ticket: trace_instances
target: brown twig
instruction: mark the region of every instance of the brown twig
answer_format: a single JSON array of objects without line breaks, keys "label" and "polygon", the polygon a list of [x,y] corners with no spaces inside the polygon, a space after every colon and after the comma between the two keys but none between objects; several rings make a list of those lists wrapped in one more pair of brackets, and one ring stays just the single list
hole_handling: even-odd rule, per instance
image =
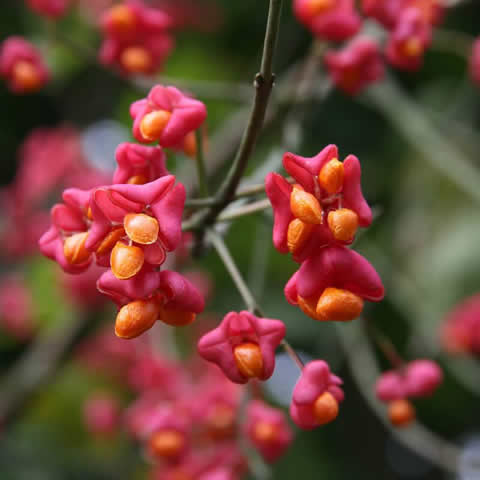
[{"label": "brown twig", "polygon": [[233,199],[239,183],[248,164],[249,159],[254,149],[263,124],[271,92],[274,84],[274,75],[272,69],[273,60],[279,28],[282,5],[282,0],[270,0],[267,25],[260,71],[256,76],[254,81],[255,95],[253,106],[239,149],[225,180],[220,187],[216,197],[215,204],[199,217],[199,224],[207,226],[215,223],[217,217],[221,212]]}]

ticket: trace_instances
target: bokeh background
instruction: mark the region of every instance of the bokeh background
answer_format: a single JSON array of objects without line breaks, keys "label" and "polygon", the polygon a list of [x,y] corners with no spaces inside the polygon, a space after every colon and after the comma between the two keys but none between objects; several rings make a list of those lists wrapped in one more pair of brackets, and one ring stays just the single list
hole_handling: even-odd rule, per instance
[{"label": "bokeh background", "polygon": [[[363,192],[378,216],[372,227],[358,238],[356,246],[378,269],[388,290],[384,302],[368,306],[363,319],[346,326],[319,325],[286,303],[282,291],[296,264],[273,249],[271,242],[272,217],[266,212],[229,224],[225,240],[268,316],[286,321],[290,342],[308,357],[326,359],[345,382],[346,399],[337,422],[312,432],[299,432],[291,449],[273,468],[273,479],[423,479],[480,479],[480,364],[474,358],[447,356],[441,347],[439,330],[446,313],[460,300],[480,291],[479,219],[480,179],[479,89],[470,83],[467,70],[468,37],[450,34],[479,35],[480,4],[468,0],[451,10],[419,74],[389,73],[386,81],[354,99],[325,87],[325,74],[319,67],[308,100],[301,104],[283,103],[268,121],[248,172],[250,183],[260,183],[267,171],[280,169],[282,152],[293,147],[304,156],[313,155],[330,142],[337,144],[343,157],[353,152],[361,159]],[[16,97],[0,84],[0,144],[1,148],[0,181],[5,187],[15,178],[19,146],[34,128],[67,124],[80,130],[87,160],[106,170],[114,168],[114,149],[119,142],[131,140],[128,106],[148,89],[134,86],[95,64],[89,54],[97,49],[101,38],[86,9],[76,8],[59,24],[56,32],[42,19],[26,9],[21,0],[1,0],[0,41],[12,34],[24,35],[41,47],[54,71],[54,81],[40,94]],[[141,454],[124,433],[103,440],[86,432],[82,414],[83,403],[91,391],[100,388],[115,393],[122,404],[128,406],[131,394],[109,378],[87,371],[68,355],[40,389],[19,404],[15,420],[0,432],[0,476],[1,480],[120,479],[145,479],[146,466]],[[186,27],[176,34],[177,45],[164,70],[169,83],[183,82],[207,104],[210,145],[207,161],[226,160],[212,168],[212,185],[220,182],[231,160],[235,141],[223,140],[226,129],[233,140],[244,127],[244,110],[251,98],[249,87],[258,66],[266,19],[267,0],[197,2],[207,13],[195,27]],[[438,461],[426,460],[409,435],[393,434],[383,422],[386,409],[372,398],[372,387],[379,370],[389,366],[368,335],[367,322],[389,337],[405,358],[434,357],[445,370],[445,381],[433,398],[417,402],[419,420],[440,439],[420,438]],[[38,330],[61,328],[80,313],[57,282],[56,265],[36,254],[18,261],[10,256],[2,258],[1,272],[23,271],[33,298],[33,320]],[[286,0],[275,62],[279,86],[289,69],[304,58],[311,46],[311,35],[293,18],[290,2]],[[194,265],[206,271],[214,283],[214,293],[207,310],[221,316],[244,305],[214,251],[207,251]],[[32,342],[18,342],[6,332],[0,335],[0,374],[6,374],[27,352]],[[295,382],[296,371],[283,359],[267,389],[274,403],[288,405],[288,386]],[[457,444],[462,459],[458,473],[445,472],[438,463],[443,454],[436,441]],[[78,337],[84,337],[104,325],[113,325],[114,308],[99,307],[89,312],[89,321]],[[180,155],[169,164],[181,177],[194,183],[192,161]],[[223,93],[215,82],[231,85]],[[49,201],[59,198],[60,192],[53,192]]]}]

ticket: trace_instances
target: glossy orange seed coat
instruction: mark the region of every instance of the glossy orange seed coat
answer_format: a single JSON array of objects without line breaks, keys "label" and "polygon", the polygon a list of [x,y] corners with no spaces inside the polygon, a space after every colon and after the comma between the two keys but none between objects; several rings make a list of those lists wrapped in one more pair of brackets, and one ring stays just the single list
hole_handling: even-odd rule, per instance
[{"label": "glossy orange seed coat", "polygon": [[328,287],[324,291],[318,301],[316,308],[316,313],[321,321],[349,321],[358,317],[362,313],[364,302],[362,298],[347,290]]},{"label": "glossy orange seed coat", "polygon": [[168,123],[171,116],[170,112],[162,110],[156,110],[158,111],[153,111],[145,115],[141,121],[140,126],[140,131],[143,137],[150,141],[158,140],[161,136],[163,131]]},{"label": "glossy orange seed coat", "polygon": [[119,227],[113,229],[103,240],[97,248],[96,253],[100,255],[104,254],[110,251],[121,238],[125,236],[125,231],[123,227]]},{"label": "glossy orange seed coat", "polygon": [[110,260],[111,269],[116,278],[123,280],[131,278],[139,272],[144,263],[144,254],[142,248],[135,246],[128,246],[121,242],[117,242],[111,253]]},{"label": "glossy orange seed coat", "polygon": [[178,310],[168,309],[161,307],[159,315],[159,320],[169,325],[174,326],[185,326],[190,324],[194,322],[196,318],[196,314],[192,312]]},{"label": "glossy orange seed coat", "polygon": [[297,218],[306,223],[311,224],[322,224],[322,209],[319,202],[315,196],[294,185],[290,198],[290,206],[292,214]]},{"label": "glossy orange seed coat", "polygon": [[263,359],[259,344],[248,342],[239,345],[234,348],[234,357],[237,368],[244,377],[249,378],[259,378],[263,373]]},{"label": "glossy orange seed coat", "polygon": [[90,258],[91,252],[85,248],[85,243],[88,236],[88,232],[81,232],[66,238],[64,242],[64,253],[65,257],[70,264],[75,265],[80,265],[86,262]]},{"label": "glossy orange seed coat", "polygon": [[303,312],[308,316],[313,319],[318,320],[322,320],[322,318],[317,315],[316,309],[318,301],[318,297],[317,296],[306,298],[299,296],[297,298],[298,305]]},{"label": "glossy orange seed coat", "polygon": [[159,232],[159,224],[156,218],[150,216],[142,213],[137,214],[131,213],[124,216],[124,228],[126,233],[131,240],[137,243],[145,245],[153,244],[157,241]]},{"label": "glossy orange seed coat", "polygon": [[337,418],[339,411],[338,401],[334,398],[332,394],[328,392],[325,392],[317,398],[313,406],[313,413],[315,418],[319,425],[324,425],[331,422]]},{"label": "glossy orange seed coat", "polygon": [[358,229],[358,215],[352,210],[346,208],[342,208],[337,210],[333,210],[329,212],[327,220],[330,229],[335,239],[344,242],[352,241]]},{"label": "glossy orange seed coat", "polygon": [[342,188],[344,179],[344,165],[338,159],[334,158],[324,165],[320,172],[319,177],[318,175],[320,185],[328,194],[332,195],[338,192]]},{"label": "glossy orange seed coat", "polygon": [[128,339],[134,338],[140,335],[144,332],[152,327],[158,317],[159,309],[157,302],[153,300],[136,300],[122,307],[118,313],[116,318],[115,331],[116,335],[121,338]]},{"label": "glossy orange seed coat", "polygon": [[309,238],[314,227],[313,225],[304,222],[297,218],[291,221],[288,227],[287,236],[287,245],[290,252],[294,254],[298,251],[305,245]]}]

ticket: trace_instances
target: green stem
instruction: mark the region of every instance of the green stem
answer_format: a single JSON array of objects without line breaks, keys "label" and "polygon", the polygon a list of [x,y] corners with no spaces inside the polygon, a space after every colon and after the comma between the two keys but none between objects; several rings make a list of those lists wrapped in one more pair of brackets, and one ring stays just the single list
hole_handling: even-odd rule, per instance
[{"label": "green stem", "polygon": [[196,141],[197,155],[196,162],[199,190],[202,197],[208,197],[209,194],[208,189],[207,178],[205,166],[204,155],[203,140],[203,136],[201,130],[197,129],[195,133]]},{"label": "green stem", "polygon": [[391,340],[382,333],[377,329],[375,327],[372,322],[367,321],[367,331],[374,342],[382,352],[389,362],[394,369],[401,369],[405,364],[405,362],[398,352]]},{"label": "green stem", "polygon": [[[260,317],[265,317],[265,316],[252,293],[243,278],[231,254],[222,237],[210,228],[207,232],[207,238],[211,241],[219,256],[223,262],[242,298],[248,310],[252,313]],[[294,363],[298,366],[300,370],[303,370],[304,364],[295,350],[286,339],[283,339],[281,345]]]},{"label": "green stem", "polygon": [[262,211],[271,208],[270,199],[264,199],[259,201],[248,204],[233,210],[224,212],[218,217],[217,221],[222,222],[229,221],[241,217]]},{"label": "green stem", "polygon": [[213,230],[209,229],[207,233],[207,237],[212,243],[214,247],[229,273],[243,300],[246,306],[249,311],[263,317],[263,315],[253,295],[246,284],[231,254],[222,237],[218,233]]},{"label": "green stem", "polygon": [[263,51],[260,72],[256,75],[254,84],[255,88],[255,95],[253,107],[239,149],[225,180],[218,191],[215,204],[202,216],[201,221],[204,225],[212,225],[221,211],[226,207],[235,196],[235,192],[248,164],[249,159],[254,149],[263,124],[270,96],[274,83],[274,75],[272,71],[272,65],[279,28],[282,5],[282,0],[270,0],[268,18]]}]

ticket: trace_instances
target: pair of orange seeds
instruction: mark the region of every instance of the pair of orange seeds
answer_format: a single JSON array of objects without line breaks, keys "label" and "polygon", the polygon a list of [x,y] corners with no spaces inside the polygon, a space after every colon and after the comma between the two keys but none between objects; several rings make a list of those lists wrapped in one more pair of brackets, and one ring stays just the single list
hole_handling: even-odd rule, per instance
[{"label": "pair of orange seeds", "polygon": [[[142,213],[136,214],[132,213],[125,216],[123,227],[114,228],[105,238],[96,250],[97,255],[101,255],[111,250],[111,254],[110,261],[113,274],[119,279],[124,280],[132,277],[138,273],[142,267],[144,262],[144,254],[142,248],[134,245],[127,245],[119,240],[126,234],[131,241],[141,245],[149,245],[154,243],[158,240],[159,228],[158,220],[148,215]],[[66,238],[64,242],[64,255],[68,262],[73,265],[80,265],[86,262],[90,258],[91,252],[84,247],[88,236],[88,232],[80,232]]]},{"label": "pair of orange seeds", "polygon": [[[290,222],[287,234],[287,244],[290,252],[294,254],[300,250],[308,240],[315,225],[321,225],[324,220],[323,210],[320,201],[312,194],[305,191],[300,185],[295,184],[290,197],[290,208],[292,213],[296,218]],[[328,226],[335,239],[341,242],[348,242],[352,240],[358,228],[358,215],[352,210],[345,208],[328,211],[327,220]],[[337,159],[332,159],[323,167],[318,176],[319,184],[330,196],[334,196],[342,187],[344,179],[344,165]],[[327,204],[328,198],[323,201]]]}]

